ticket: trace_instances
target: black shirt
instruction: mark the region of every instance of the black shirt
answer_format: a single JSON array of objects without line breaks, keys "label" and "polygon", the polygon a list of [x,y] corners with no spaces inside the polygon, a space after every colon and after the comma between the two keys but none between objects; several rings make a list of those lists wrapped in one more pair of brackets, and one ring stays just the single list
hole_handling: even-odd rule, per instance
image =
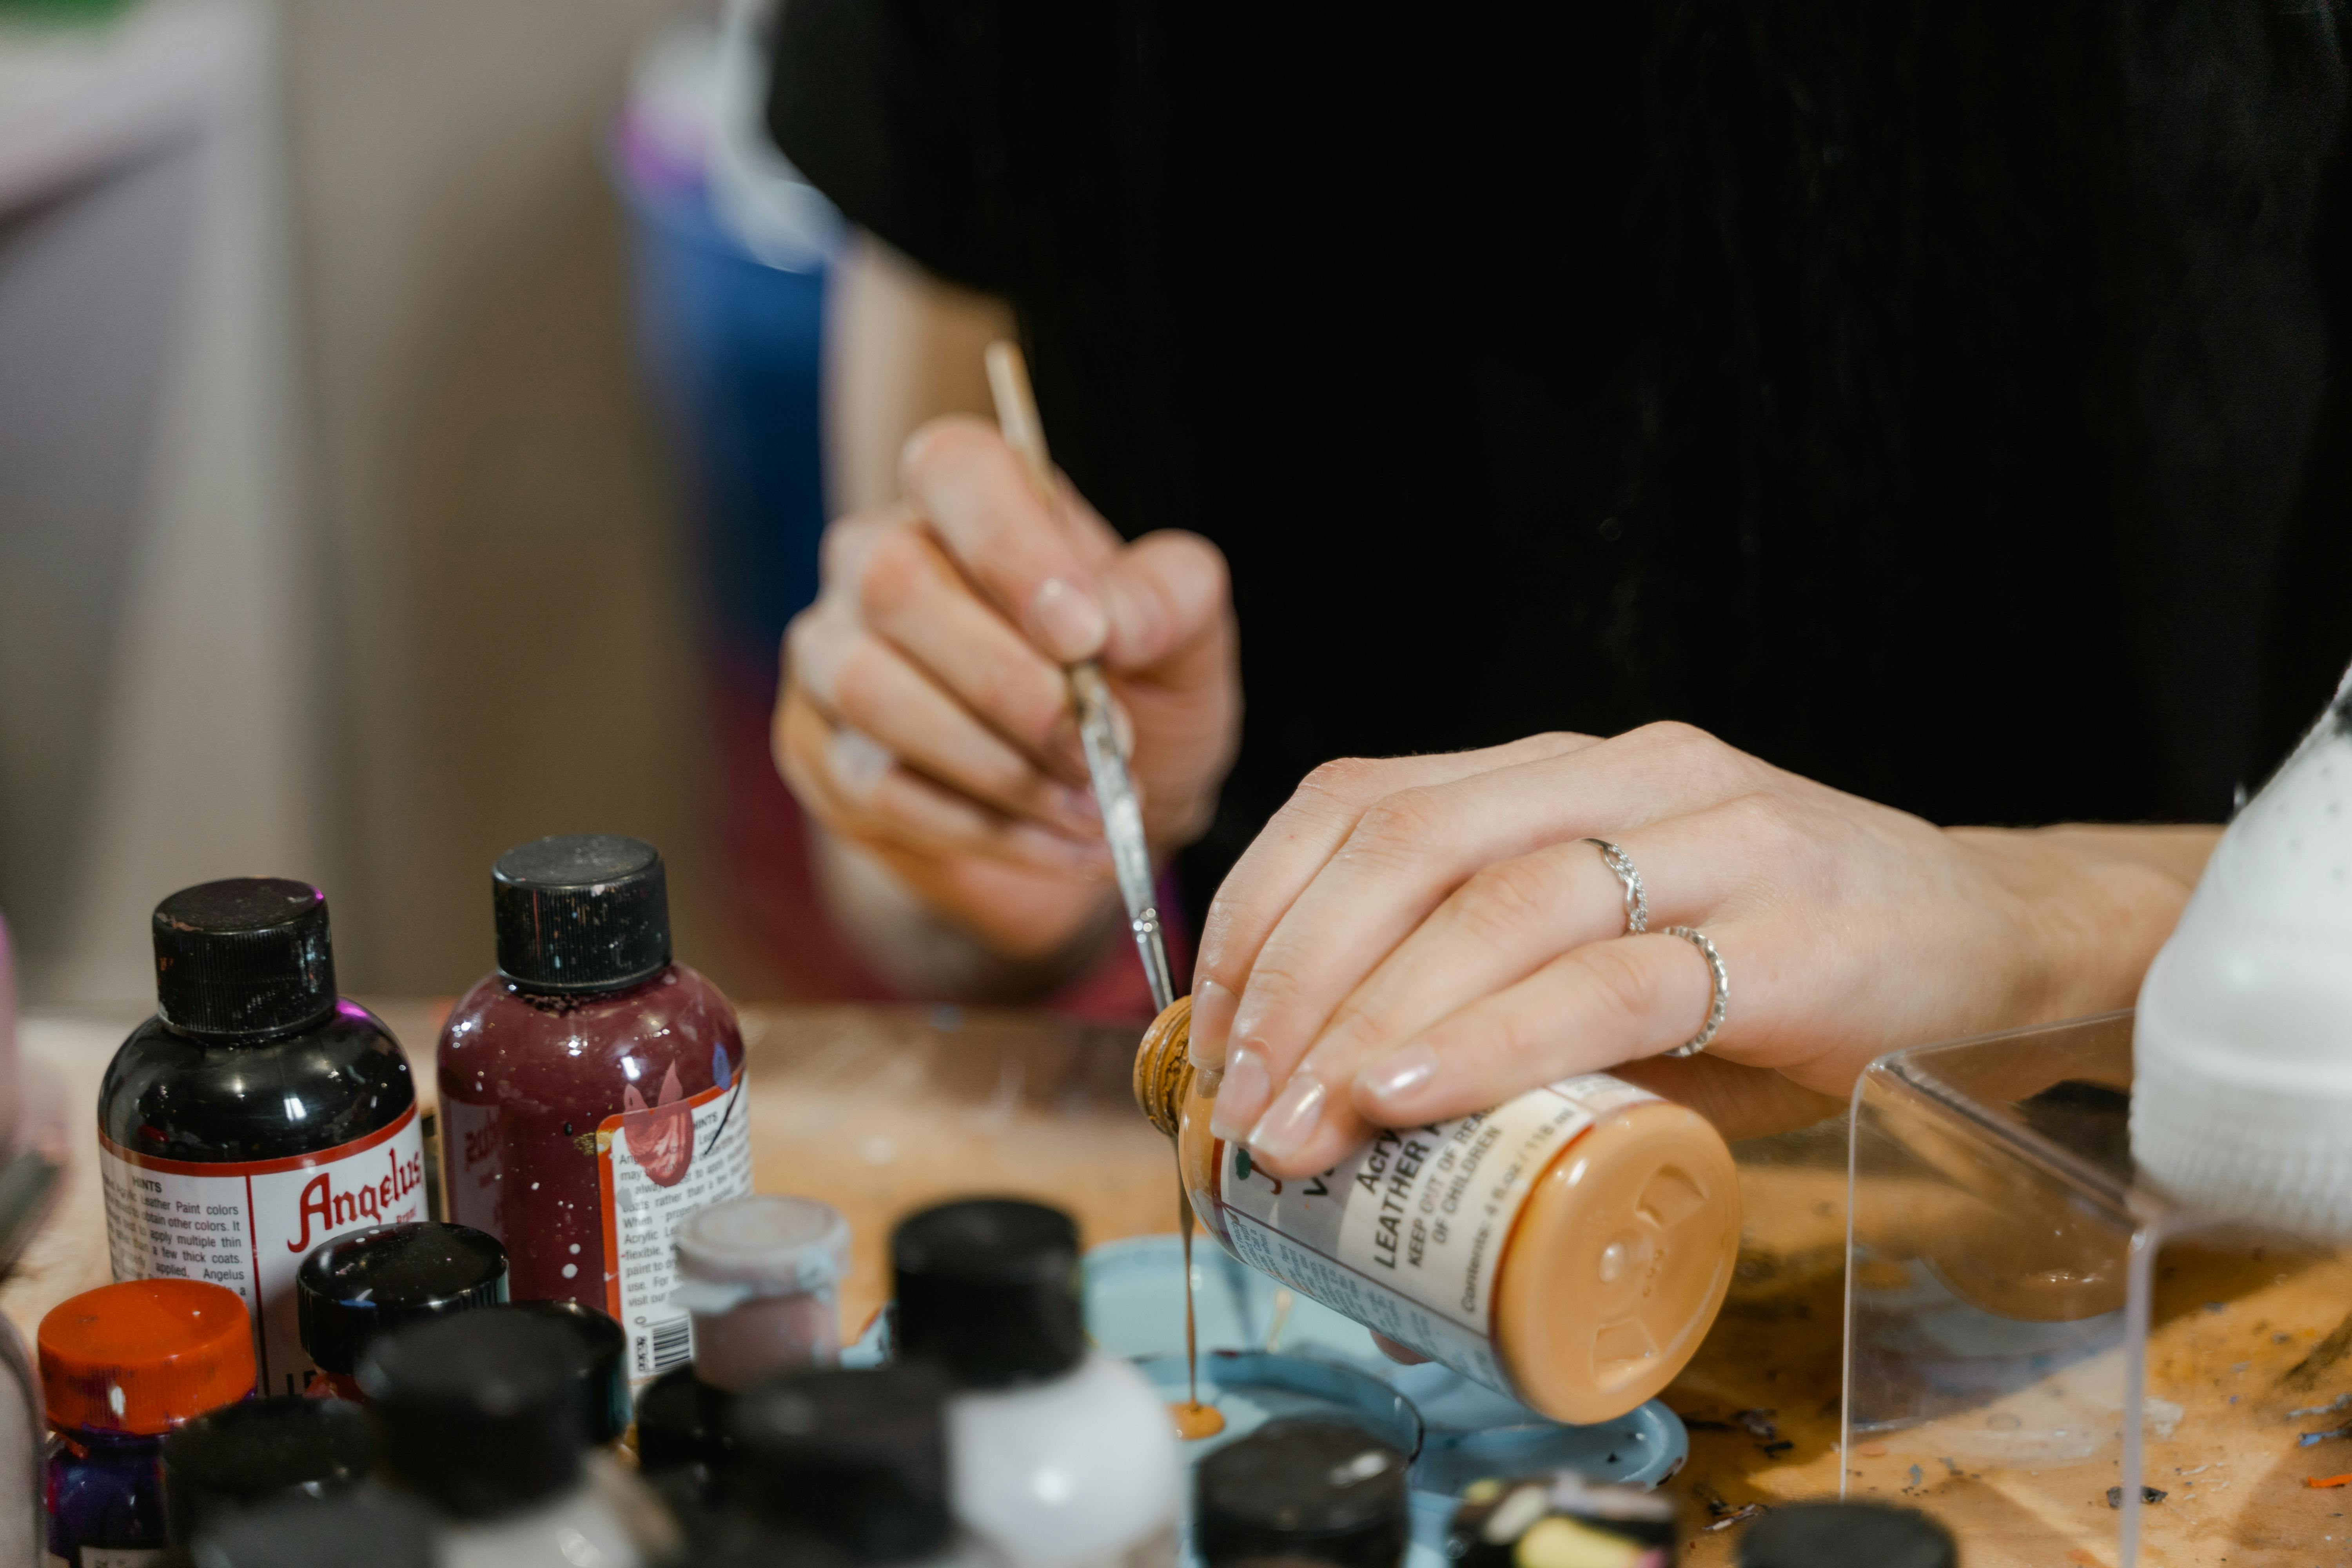
[{"label": "black shirt", "polygon": [[1246,704],[1242,750],[1211,835],[1184,865],[1193,909],[1306,771],[1326,758],[1465,748],[1551,728],[1605,732],[1676,716],[1780,765],[1946,823],[2218,818],[2279,759],[2352,654],[2352,422],[2342,324],[2352,304],[2341,32],[2327,7],[2011,8],[1966,0],[1874,0],[1778,8],[1717,0],[1547,10],[1539,21],[1428,7],[1296,16],[1139,0],[789,0],[779,30],[771,121],[784,152],[852,217],[944,275],[1010,297],[1021,321],[1056,458],[1122,532],[1185,526],[1215,540],[1233,563]]}]

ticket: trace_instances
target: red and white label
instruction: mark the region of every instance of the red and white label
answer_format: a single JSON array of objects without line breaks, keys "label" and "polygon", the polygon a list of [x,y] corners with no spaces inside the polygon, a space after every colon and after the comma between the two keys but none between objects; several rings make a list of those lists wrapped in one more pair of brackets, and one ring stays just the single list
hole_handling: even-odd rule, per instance
[{"label": "red and white label", "polygon": [[113,1277],[118,1280],[160,1277],[200,1279],[236,1289],[255,1319],[259,1392],[272,1394],[302,1393],[317,1371],[300,1345],[294,1286],[301,1261],[326,1240],[355,1229],[426,1218],[421,1128],[413,1103],[395,1121],[359,1140],[311,1153],[265,1162],[206,1163],[156,1158],[122,1148],[101,1135],[100,1160]]},{"label": "red and white label", "polygon": [[688,1099],[680,1097],[673,1067],[654,1105],[648,1107],[632,1087],[625,1114],[604,1119],[596,1140],[608,1273],[606,1310],[625,1328],[630,1341],[629,1373],[635,1385],[691,1359],[690,1319],[668,1300],[677,1288],[673,1242],[678,1226],[697,1209],[749,1194],[753,1190],[745,1072]]}]

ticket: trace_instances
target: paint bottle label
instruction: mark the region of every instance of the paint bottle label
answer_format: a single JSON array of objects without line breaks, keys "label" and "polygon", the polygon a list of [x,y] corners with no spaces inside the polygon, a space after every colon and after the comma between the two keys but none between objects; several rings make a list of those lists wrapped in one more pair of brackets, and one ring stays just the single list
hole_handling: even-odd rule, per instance
[{"label": "paint bottle label", "polygon": [[351,1230],[426,1218],[424,1158],[416,1110],[413,1103],[395,1121],[358,1140],[310,1153],[252,1163],[196,1163],[157,1158],[126,1149],[101,1135],[100,1163],[113,1277],[117,1281],[156,1277],[201,1279],[237,1290],[254,1319],[259,1391],[273,1394],[302,1393],[318,1371],[300,1345],[294,1285],[300,1263],[320,1244]]},{"label": "paint bottle label", "polygon": [[1239,1143],[1223,1145],[1218,1199],[1234,1251],[1246,1263],[1363,1324],[1500,1393],[1513,1392],[1493,1344],[1492,1303],[1496,1280],[1521,1207],[1555,1155],[1601,1118],[1657,1096],[1605,1074],[1591,1074],[1529,1091],[1492,1110],[1415,1129],[1381,1130],[1370,1146],[1318,1176],[1282,1181],[1255,1167]]},{"label": "paint bottle label", "polygon": [[747,1072],[688,1098],[679,1098],[673,1067],[656,1105],[635,1103],[599,1124],[596,1139],[607,1272],[605,1310],[625,1328],[629,1339],[629,1374],[635,1385],[692,1359],[691,1318],[670,1301],[679,1283],[675,1262],[675,1235],[687,1217],[700,1208],[752,1193]]}]

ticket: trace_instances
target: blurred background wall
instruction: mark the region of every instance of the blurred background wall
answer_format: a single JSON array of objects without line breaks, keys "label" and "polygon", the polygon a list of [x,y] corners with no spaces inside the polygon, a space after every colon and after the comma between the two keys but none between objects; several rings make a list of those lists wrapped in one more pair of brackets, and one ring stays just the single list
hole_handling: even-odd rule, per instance
[{"label": "blurred background wall", "polygon": [[713,945],[697,800],[709,780],[688,623],[691,588],[653,430],[629,366],[623,218],[599,168],[600,136],[625,85],[631,54],[677,6],[669,0],[286,0],[286,88],[318,513],[329,542],[335,613],[324,651],[332,679],[329,837],[338,939],[356,989],[446,992],[486,966],[488,865],[504,847],[544,833],[598,828],[649,837],[672,858],[680,950],[699,954]]},{"label": "blurred background wall", "polygon": [[[106,387],[73,404],[79,447],[25,418],[0,436],[0,906],[16,928],[32,1002],[145,993],[145,910],[197,878],[269,870],[327,886],[347,990],[432,994],[457,991],[489,963],[487,869],[499,849],[541,834],[600,828],[651,837],[670,858],[678,950],[741,996],[872,994],[808,908],[797,821],[765,761],[775,633],[813,569],[816,414],[761,356],[797,352],[801,301],[823,299],[834,501],[887,500],[897,443],[931,411],[982,405],[976,347],[1002,321],[987,302],[952,296],[856,236],[836,236],[782,295],[734,230],[713,237],[698,184],[693,107],[653,103],[631,149],[613,150],[625,101],[705,97],[715,7],[654,0],[154,0],[128,5],[0,5],[0,417],[58,405],[49,364],[101,360]],[[8,171],[96,99],[79,78],[131,38],[168,61],[171,28],[227,38],[250,89],[55,168],[11,194]],[[81,312],[9,382],[10,346],[58,310],[52,295]],[[729,509],[807,511],[792,538],[709,520]],[[194,496],[203,515],[172,531],[155,521]],[[47,279],[11,317],[11,277]],[[217,222],[223,177],[247,199]],[[175,158],[213,171],[174,181]]]}]

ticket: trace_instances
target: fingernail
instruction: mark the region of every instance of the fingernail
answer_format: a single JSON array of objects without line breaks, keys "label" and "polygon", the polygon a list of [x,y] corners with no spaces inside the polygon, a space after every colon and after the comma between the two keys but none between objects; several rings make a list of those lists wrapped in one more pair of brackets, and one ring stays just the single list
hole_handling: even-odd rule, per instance
[{"label": "fingernail", "polygon": [[1262,1051],[1246,1044],[1230,1051],[1211,1120],[1212,1135],[1229,1141],[1239,1141],[1262,1113],[1273,1089]]},{"label": "fingernail", "polygon": [[1106,637],[1107,626],[1102,610],[1094,599],[1060,578],[1052,578],[1040,584],[1033,596],[1029,617],[1033,629],[1048,653],[1065,663],[1095,655]]},{"label": "fingernail", "polygon": [[1122,657],[1131,657],[1139,628],[1130,593],[1127,586],[1115,577],[1104,579],[1097,586],[1098,601],[1105,615],[1106,642],[1116,642]]},{"label": "fingernail", "polygon": [[1438,1057],[1428,1045],[1417,1043],[1360,1068],[1354,1082],[1359,1103],[1367,1110],[1385,1112],[1407,1108],[1399,1102],[1409,1100],[1435,1078]]},{"label": "fingernail", "polygon": [[1088,873],[1109,869],[1110,862],[1108,847],[1099,838],[1084,841],[1030,822],[1014,825],[1007,836],[1032,862],[1045,868]]},{"label": "fingernail", "polygon": [[1098,825],[1101,820],[1099,804],[1090,790],[1082,790],[1067,786],[1056,786],[1055,800],[1058,807],[1065,816],[1074,820],[1091,825]]},{"label": "fingernail", "polygon": [[1187,1047],[1188,1058],[1197,1069],[1221,1067],[1224,1060],[1237,997],[1228,989],[1212,979],[1198,977],[1193,986],[1192,1018]]},{"label": "fingernail", "polygon": [[844,726],[835,729],[827,749],[828,763],[840,788],[854,801],[865,802],[896,762],[895,755],[887,748],[858,731]]},{"label": "fingernail", "polygon": [[1244,1140],[1254,1153],[1276,1161],[1286,1159],[1305,1147],[1320,1122],[1327,1092],[1323,1084],[1304,1068],[1296,1073]]}]

